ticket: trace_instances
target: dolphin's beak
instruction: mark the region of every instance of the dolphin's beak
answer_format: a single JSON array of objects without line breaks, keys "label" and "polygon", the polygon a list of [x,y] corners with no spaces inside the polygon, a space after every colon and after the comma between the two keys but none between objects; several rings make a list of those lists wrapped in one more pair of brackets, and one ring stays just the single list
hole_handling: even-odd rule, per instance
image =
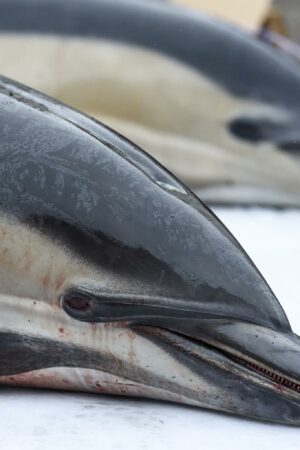
[{"label": "dolphin's beak", "polygon": [[209,390],[210,396],[209,406],[232,413],[238,412],[243,415],[264,420],[272,421],[296,425],[300,425],[300,339],[296,334],[279,332],[265,327],[247,323],[224,320],[191,320],[173,319],[168,322],[168,328],[164,328],[163,321],[157,318],[156,323],[160,326],[134,326],[136,332],[162,346],[184,365],[190,367],[198,379],[198,386],[209,386],[209,388],[195,393],[195,400],[205,403],[205,395]]}]

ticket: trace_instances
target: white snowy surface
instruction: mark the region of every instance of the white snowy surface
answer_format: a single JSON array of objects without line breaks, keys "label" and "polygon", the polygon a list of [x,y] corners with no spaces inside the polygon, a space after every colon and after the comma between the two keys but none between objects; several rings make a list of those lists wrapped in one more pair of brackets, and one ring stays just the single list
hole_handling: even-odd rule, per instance
[{"label": "white snowy surface", "polygon": [[[45,449],[72,450],[109,450],[114,449],[145,450],[176,449],[261,450],[300,450],[300,429],[281,425],[266,424],[189,407],[148,401],[89,395],[2,388],[0,398],[0,450],[41,450]],[[216,209],[219,216],[238,239],[255,262],[279,298],[289,318],[294,331],[300,334],[300,212],[294,211],[279,211],[256,209]]]}]

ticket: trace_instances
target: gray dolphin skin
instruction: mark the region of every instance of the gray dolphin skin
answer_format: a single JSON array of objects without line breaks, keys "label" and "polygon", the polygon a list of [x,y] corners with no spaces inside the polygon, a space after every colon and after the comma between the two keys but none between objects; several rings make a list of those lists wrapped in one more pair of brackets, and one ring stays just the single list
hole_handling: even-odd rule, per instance
[{"label": "gray dolphin skin", "polygon": [[300,339],[292,331],[282,308],[258,270],[231,234],[208,208],[180,182],[139,148],[103,125],[43,95],[2,77],[0,81],[0,283],[0,384],[37,387],[147,397],[203,407],[253,418],[296,425],[300,425]]},{"label": "gray dolphin skin", "polygon": [[156,158],[209,202],[270,204],[280,206],[300,206],[300,167],[298,163],[300,110],[300,78],[298,66],[252,36],[210,17],[158,2],[115,0],[0,0],[0,73],[41,91],[97,118],[128,137]]}]

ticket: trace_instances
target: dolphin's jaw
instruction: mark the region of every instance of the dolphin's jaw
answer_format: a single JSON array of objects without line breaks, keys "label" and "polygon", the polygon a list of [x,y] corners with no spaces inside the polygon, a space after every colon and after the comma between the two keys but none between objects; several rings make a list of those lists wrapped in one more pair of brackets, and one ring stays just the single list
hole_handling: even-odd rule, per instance
[{"label": "dolphin's jaw", "polygon": [[215,341],[206,340],[201,337],[195,341],[194,339],[185,337],[186,339],[190,339],[201,345],[205,345],[223,354],[225,358],[237,364],[239,367],[248,369],[252,375],[255,373],[260,376],[262,380],[271,382],[270,386],[277,390],[289,395],[290,394],[296,394],[300,396],[300,381],[296,379],[291,375],[288,375],[262,361],[258,358],[255,359],[250,355],[245,352],[243,353],[233,348]]},{"label": "dolphin's jaw", "polygon": [[[299,381],[281,374],[273,368],[265,366],[262,362],[253,360],[245,354],[241,357],[237,357],[234,349],[226,350],[214,343],[209,343],[202,340],[194,339],[176,332],[165,329],[145,326],[138,326],[134,329],[151,340],[160,341],[174,356],[186,364],[191,366],[194,376],[202,378],[201,392],[195,392],[195,397],[205,408],[218,410],[228,413],[236,413],[257,419],[300,426],[300,388]],[[204,381],[210,382],[209,398],[205,387]],[[200,372],[204,367],[209,367],[208,375]]]},{"label": "dolphin's jaw", "polygon": [[[210,361],[217,365],[223,369],[234,372],[238,370],[241,377],[247,380],[247,378],[254,380],[257,376],[257,382],[265,385],[275,390],[287,395],[296,395],[300,400],[300,382],[292,377],[288,377],[282,373],[269,366],[266,366],[263,362],[256,360],[245,354],[240,353],[234,349],[223,346],[215,342],[211,342],[207,340],[191,338],[176,332],[158,328],[140,326],[134,327],[137,331],[154,336],[158,336],[161,340],[172,344],[181,350],[192,354],[197,357],[202,358],[201,352],[201,347],[206,347],[211,351],[221,357]],[[188,347],[186,343],[193,343],[193,348]],[[194,351],[196,345],[200,351]]]}]

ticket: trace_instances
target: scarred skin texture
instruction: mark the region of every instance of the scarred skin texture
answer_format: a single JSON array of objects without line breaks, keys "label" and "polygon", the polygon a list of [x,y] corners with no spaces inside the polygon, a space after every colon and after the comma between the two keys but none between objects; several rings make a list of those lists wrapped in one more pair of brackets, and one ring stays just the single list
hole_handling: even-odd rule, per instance
[{"label": "scarred skin texture", "polygon": [[255,418],[299,425],[300,421],[299,338],[293,333],[278,301],[252,262],[231,234],[204,204],[179,181],[136,146],[103,125],[40,94],[2,77],[0,83],[0,236],[0,380],[3,384],[52,388],[149,397],[190,404]]}]

